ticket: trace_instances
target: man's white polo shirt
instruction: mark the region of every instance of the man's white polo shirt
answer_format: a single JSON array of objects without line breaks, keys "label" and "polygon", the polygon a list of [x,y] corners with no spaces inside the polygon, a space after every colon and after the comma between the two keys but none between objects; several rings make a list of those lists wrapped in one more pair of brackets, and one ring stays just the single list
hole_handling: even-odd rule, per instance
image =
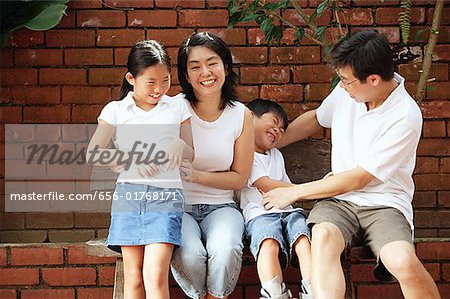
[{"label": "man's white polo shirt", "polygon": [[414,190],[412,176],[415,164],[417,146],[420,138],[422,125],[422,117],[420,109],[414,100],[407,92],[404,86],[404,78],[395,73],[395,79],[399,84],[382,105],[369,111],[364,103],[358,103],[350,97],[346,91],[338,85],[323,102],[317,110],[317,118],[320,124],[324,127],[332,129],[332,173],[337,174],[360,166],[377,178],[362,189],[337,196],[335,197],[341,200],[350,201],[361,206],[387,206],[396,208],[402,212],[413,229],[413,220],[412,201]]}]

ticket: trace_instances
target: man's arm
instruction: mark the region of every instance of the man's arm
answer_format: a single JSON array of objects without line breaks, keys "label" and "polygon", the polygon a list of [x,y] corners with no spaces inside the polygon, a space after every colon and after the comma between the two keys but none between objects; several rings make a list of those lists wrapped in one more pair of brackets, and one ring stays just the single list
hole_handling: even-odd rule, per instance
[{"label": "man's arm", "polygon": [[364,169],[359,166],[355,168],[338,174],[326,177],[322,179],[307,183],[285,188],[279,188],[268,192],[263,195],[263,203],[266,209],[277,208],[283,208],[297,201],[305,201],[331,197],[353,191],[362,189],[374,179],[375,177]]},{"label": "man's arm", "polygon": [[277,146],[279,149],[290,144],[304,139],[309,137],[318,132],[323,128],[319,123],[316,116],[316,109],[309,111],[304,113],[299,116],[291,123],[289,125],[287,129],[282,138]]}]

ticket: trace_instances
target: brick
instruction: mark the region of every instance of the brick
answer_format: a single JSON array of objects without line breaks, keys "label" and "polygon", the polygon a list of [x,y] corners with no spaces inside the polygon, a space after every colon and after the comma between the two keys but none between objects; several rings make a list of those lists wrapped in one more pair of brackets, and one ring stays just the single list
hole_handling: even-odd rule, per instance
[{"label": "brick", "polygon": [[[182,41],[193,33],[193,29],[176,28],[178,29],[151,29],[146,31],[147,37],[149,39],[154,39],[158,41],[162,44],[167,47],[174,46],[178,47],[182,42]],[[176,57],[172,57],[172,62],[175,63]]]},{"label": "brick", "polygon": [[290,72],[288,67],[241,67],[241,83],[285,83],[289,82],[290,78]]},{"label": "brick", "polygon": [[80,228],[108,228],[110,224],[110,214],[108,213],[96,212],[87,212],[85,213],[75,213],[75,227]]},{"label": "brick", "polygon": [[89,68],[89,85],[120,85],[124,76],[127,71],[127,68],[114,68]]},{"label": "brick", "polygon": [[11,98],[11,88],[9,87],[1,87],[0,85],[0,103],[4,104],[8,104],[11,103],[12,99]]},{"label": "brick", "polygon": [[439,211],[423,211],[417,210],[419,211],[415,211],[415,216],[414,218],[415,222],[415,226],[419,228],[432,228],[449,227],[450,225],[450,212],[445,210]]},{"label": "brick", "polygon": [[413,202],[412,201],[414,209],[415,208],[424,207],[436,207],[437,202],[436,193],[437,192],[431,191],[418,191],[414,193]]},{"label": "brick", "polygon": [[41,248],[37,247],[23,248],[16,248],[12,247],[11,250],[11,259],[10,261],[12,266],[37,265],[54,265],[63,264],[64,261],[63,256],[63,248]]},{"label": "brick", "polygon": [[94,238],[95,234],[93,230],[81,230],[77,229],[79,230],[57,230],[53,231],[53,230],[48,232],[48,237],[49,241],[54,243],[61,242],[85,242],[89,240]]},{"label": "brick", "polygon": [[427,92],[426,90],[427,97],[426,95],[427,100],[437,100],[441,99],[444,100],[448,100],[450,97],[450,82],[432,82],[427,85]]},{"label": "brick", "polygon": [[145,36],[145,31],[143,30],[119,29],[115,30],[97,30],[97,36],[96,40],[97,42],[97,46],[104,47],[102,46],[111,47],[132,46],[139,41],[144,40]]},{"label": "brick", "polygon": [[58,49],[18,49],[15,53],[15,64],[20,66],[24,65],[29,66],[56,66],[62,64],[62,50]]},{"label": "brick", "polygon": [[242,85],[238,86],[238,91],[239,97],[241,101],[248,102],[259,97],[259,90],[258,86],[249,86]]},{"label": "brick", "polygon": [[77,299],[109,299],[113,297],[113,288],[80,288],[77,293],[78,295]]},{"label": "brick", "polygon": [[233,58],[233,63],[238,64],[265,64],[267,61],[268,57],[267,48],[257,47],[232,47],[231,50]]},{"label": "brick", "polygon": [[420,259],[429,260],[437,260],[441,261],[450,259],[450,242],[431,242],[429,243],[419,243],[418,242],[416,251],[418,256]]},{"label": "brick", "polygon": [[56,104],[60,103],[61,99],[60,92],[60,87],[23,87],[21,88],[16,88],[12,89],[12,96],[14,104]]},{"label": "brick", "polygon": [[227,6],[227,0],[209,0],[207,1],[208,7],[212,8],[221,7],[222,7],[226,8]]},{"label": "brick", "polygon": [[422,174],[414,176],[414,179],[417,190],[445,190],[449,185],[450,187],[450,175],[446,174]]},{"label": "brick", "polygon": [[[429,102],[422,102],[420,106],[423,114],[424,119],[445,118],[450,118],[450,102],[448,101],[433,101]],[[449,130],[446,131],[450,132]]]},{"label": "brick", "polygon": [[439,207],[450,207],[450,191],[439,191],[438,194],[438,201]]},{"label": "brick", "polygon": [[0,52],[0,67],[2,68],[7,67],[11,67],[13,64],[13,51],[10,49],[2,49]]},{"label": "brick", "polygon": [[[390,8],[383,7],[376,10],[375,16],[377,25],[399,25],[399,14],[404,10],[400,8],[388,7]],[[412,8],[411,15],[411,23],[416,24],[423,23],[425,20],[425,15],[426,9],[421,7]]]},{"label": "brick", "polygon": [[16,291],[15,289],[0,289],[0,298],[5,299],[15,299],[17,298]]},{"label": "brick", "polygon": [[70,1],[68,4],[68,8],[71,9],[81,9],[96,8],[100,8],[102,7],[102,3],[101,2],[86,0],[77,0],[73,1]]},{"label": "brick", "polygon": [[355,25],[359,26],[364,25],[372,25],[374,22],[371,9],[367,8],[354,8],[352,9],[343,11],[343,15],[342,22],[349,25]]},{"label": "brick", "polygon": [[38,290],[22,290],[21,293],[21,299],[38,299],[57,298],[61,298],[68,299],[75,298],[75,290],[73,289],[40,289]]},{"label": "brick", "polygon": [[117,66],[126,66],[127,64],[128,56],[130,52],[130,49],[126,48],[118,48],[114,49],[114,64]]},{"label": "brick", "polygon": [[[72,122],[77,123],[86,123],[84,122],[93,123],[97,123],[97,117],[98,117],[103,106],[93,105],[77,105],[79,106],[74,106],[72,109]],[[105,105],[108,101],[106,98],[105,100]]]},{"label": "brick", "polygon": [[421,139],[419,143],[418,152],[418,156],[446,156],[450,155],[450,140],[442,139]]},{"label": "brick", "polygon": [[255,265],[253,264],[251,265],[243,265],[240,274],[238,281],[239,286],[240,285],[244,285],[259,284],[259,281]]},{"label": "brick", "polygon": [[261,88],[261,98],[267,98],[274,99],[278,102],[297,102],[302,101],[303,95],[302,87],[298,85],[263,85]]},{"label": "brick", "polygon": [[377,281],[373,273],[374,264],[352,264],[350,269],[350,273],[351,281],[354,282],[373,282]]},{"label": "brick", "polygon": [[54,213],[27,213],[26,218],[26,224],[27,228],[73,228],[74,224],[74,217],[72,212],[56,212]]},{"label": "brick", "polygon": [[216,35],[222,39],[226,44],[230,46],[237,45],[246,45],[246,34],[245,29],[241,28],[234,28],[230,29],[224,28],[204,28],[197,30],[200,31],[204,31],[215,34]]},{"label": "brick", "polygon": [[82,267],[78,268],[42,268],[42,275],[44,282],[51,286],[74,286],[81,285],[79,286],[96,285],[96,272],[95,268]]},{"label": "brick", "polygon": [[444,121],[426,121],[425,123],[424,121],[423,133],[423,137],[445,137],[446,135],[446,125]]},{"label": "brick", "polygon": [[65,16],[64,14],[61,21],[56,27],[55,25],[55,29],[64,28],[71,28],[75,27],[75,11],[71,11],[67,10],[66,11]]},{"label": "brick", "polygon": [[[412,39],[412,41],[417,42],[428,43],[430,31],[428,26],[416,26],[412,25],[410,29],[410,36]],[[450,42],[450,26],[445,26],[441,24],[437,41],[437,43],[446,43]]]},{"label": "brick", "polygon": [[447,158],[441,158],[440,163],[440,169],[442,173],[450,173],[450,158],[446,157]]},{"label": "brick", "polygon": [[[398,26],[396,27],[376,27],[376,30],[380,33],[384,34],[390,43],[399,43],[400,41],[400,30]],[[352,27],[351,30],[351,34],[353,34],[360,31],[367,30],[372,30],[375,28],[371,27]]]},{"label": "brick", "polygon": [[36,69],[20,69],[2,68],[1,73],[0,79],[0,83],[2,86],[29,85],[37,85],[37,73],[38,73]]},{"label": "brick", "polygon": [[26,285],[30,286],[39,284],[39,269],[35,268],[34,269],[18,268],[10,268],[12,269],[4,268],[0,268],[0,275],[1,279],[0,281],[0,285]]},{"label": "brick", "polygon": [[[422,69],[422,63],[413,63],[411,64],[405,64],[399,66],[399,73],[408,81],[418,81],[420,77]],[[443,64],[433,63],[430,68],[429,78],[434,78],[438,81],[448,81],[448,68],[447,64]]]},{"label": "brick", "polygon": [[[450,21],[446,16],[450,15],[450,8],[448,7],[444,7],[442,11],[441,24],[442,25],[450,25]],[[434,12],[434,8],[430,8],[429,10],[428,8],[427,24],[431,25],[432,23]]]},{"label": "brick", "polygon": [[38,46],[43,44],[44,42],[44,33],[40,31],[33,31],[26,29],[23,30],[15,31],[12,36],[8,43],[9,46],[13,47],[24,48],[28,48]]},{"label": "brick", "polygon": [[205,0],[155,0],[155,6],[159,8],[205,8]]},{"label": "brick", "polygon": [[37,125],[36,128],[34,136],[34,140],[39,142],[46,141],[58,141],[60,137],[60,126],[58,125]]},{"label": "brick", "polygon": [[99,285],[106,286],[110,286],[114,285],[115,269],[115,267],[99,267]]},{"label": "brick", "polygon": [[399,4],[399,0],[391,0],[387,1],[381,0],[355,0],[353,1],[356,6],[391,6],[393,5],[398,6]]},{"label": "brick", "polygon": [[57,47],[61,48],[74,47],[95,47],[95,30],[53,30],[46,32],[46,45],[49,47]]},{"label": "brick", "polygon": [[294,79],[294,83],[314,83],[331,82],[331,79],[334,75],[334,70],[330,66],[326,65],[316,65],[314,66],[307,65],[303,66],[293,66]]},{"label": "brick", "polygon": [[414,172],[415,174],[434,173],[438,173],[439,171],[439,161],[437,158],[423,157],[418,157],[416,163],[415,171]]},{"label": "brick", "polygon": [[400,288],[398,284],[394,285],[388,285],[384,284],[386,285],[365,285],[357,286],[356,290],[358,299],[359,298],[369,299],[390,298],[402,298],[402,294]]},{"label": "brick", "polygon": [[446,44],[437,44],[434,50],[434,55],[436,60],[441,60],[450,61],[450,45]]},{"label": "brick", "polygon": [[270,52],[270,62],[277,64],[309,64],[320,63],[321,56],[320,53],[320,48],[317,46],[300,46],[292,47],[272,48]]},{"label": "brick", "polygon": [[43,85],[81,85],[86,84],[86,70],[82,69],[70,69],[48,68],[41,68],[39,71],[39,83]]},{"label": "brick", "polygon": [[0,248],[0,266],[5,266],[7,265],[7,261],[6,248]]},{"label": "brick", "polygon": [[[286,20],[294,25],[300,26],[304,26],[307,24],[306,23],[297,12],[295,9],[287,9],[283,14],[284,19],[286,19]],[[324,11],[320,18],[318,19],[317,24],[319,26],[328,25],[330,21],[331,14],[329,10],[325,10],[327,11]],[[304,9],[304,12],[308,14],[309,16],[316,10],[314,9]]]},{"label": "brick", "polygon": [[331,85],[328,83],[318,83],[316,84],[309,84],[304,88],[305,92],[305,100],[308,101],[322,101],[331,91],[330,92]]},{"label": "brick", "polygon": [[23,116],[25,122],[31,122],[36,123],[34,122],[47,123],[60,123],[69,122],[70,118],[70,107],[66,106],[55,106],[53,107],[24,107]]},{"label": "brick", "polygon": [[415,238],[434,238],[438,237],[438,230],[436,229],[427,229],[415,228],[414,233]]},{"label": "brick", "polygon": [[41,243],[45,241],[47,237],[47,233],[46,231],[42,231],[34,230],[20,231],[14,230],[16,231],[2,231],[0,232],[1,242],[4,243]]},{"label": "brick", "polygon": [[5,230],[24,229],[25,227],[25,217],[24,213],[14,213],[8,212],[10,213],[1,213],[0,216],[0,230]]},{"label": "brick", "polygon": [[87,256],[85,252],[85,246],[83,245],[71,245],[68,249],[68,258],[67,262],[70,264],[113,264],[116,262],[116,258],[112,257],[95,257]]},{"label": "brick", "polygon": [[83,66],[90,65],[112,65],[113,61],[113,53],[112,49],[65,49],[65,64],[70,65],[79,65]]},{"label": "brick", "polygon": [[77,26],[82,27],[124,27],[126,22],[125,17],[125,12],[121,10],[110,11],[102,10],[82,10],[77,12]]},{"label": "brick", "polygon": [[107,102],[111,95],[111,89],[108,87],[79,86],[64,86],[62,90],[62,103],[71,104],[101,104]]},{"label": "brick", "polygon": [[20,107],[0,107],[0,122],[3,123],[18,123],[22,121],[22,108]]},{"label": "brick", "polygon": [[204,27],[226,27],[228,23],[227,19],[228,15],[228,10],[214,10],[214,14],[210,11],[206,10],[181,10],[179,17],[179,25],[183,27],[195,27],[199,26]]},{"label": "brick", "polygon": [[152,10],[150,11],[146,10],[141,11],[130,11],[128,14],[128,26],[131,27],[176,27],[177,23],[177,12],[174,10]]},{"label": "brick", "polygon": [[442,267],[443,272],[442,277],[445,281],[450,281],[450,264],[443,264]]}]

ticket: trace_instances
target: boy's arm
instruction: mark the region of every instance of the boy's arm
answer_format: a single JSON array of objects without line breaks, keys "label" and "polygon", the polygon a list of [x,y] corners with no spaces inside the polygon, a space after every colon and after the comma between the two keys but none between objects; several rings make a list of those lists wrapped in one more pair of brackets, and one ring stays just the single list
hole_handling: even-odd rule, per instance
[{"label": "boy's arm", "polygon": [[282,181],[274,180],[268,177],[267,175],[256,180],[251,186],[255,187],[265,193],[277,188],[288,187],[294,186],[293,184]]}]

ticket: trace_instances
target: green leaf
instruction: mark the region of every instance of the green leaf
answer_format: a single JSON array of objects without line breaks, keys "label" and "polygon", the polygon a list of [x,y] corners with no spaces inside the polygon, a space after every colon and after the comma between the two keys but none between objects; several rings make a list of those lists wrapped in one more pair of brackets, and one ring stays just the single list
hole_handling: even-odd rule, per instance
[{"label": "green leaf", "polygon": [[319,17],[323,14],[324,11],[328,6],[330,0],[326,0],[324,1],[320,4],[318,6],[316,10],[317,14],[318,18]]},{"label": "green leaf", "polygon": [[436,86],[428,86],[427,88],[426,86],[426,91],[431,92],[432,92],[436,90]]},{"label": "green leaf", "polygon": [[45,9],[39,14],[31,20],[24,24],[25,27],[32,30],[47,30],[52,28],[58,24],[61,20],[64,14],[67,7],[65,4],[54,4],[49,6]]},{"label": "green leaf", "polygon": [[336,74],[335,73],[332,79],[330,88],[330,92],[336,87],[340,80],[339,76]]},{"label": "green leaf", "polygon": [[295,41],[297,42],[301,42],[304,36],[305,31],[304,28],[299,28],[295,33],[296,40]]},{"label": "green leaf", "polygon": [[327,26],[322,26],[318,27],[316,31],[316,35],[322,40],[324,39],[324,37]]},{"label": "green leaf", "polygon": [[242,18],[241,22],[246,22],[254,20],[260,16],[258,14],[250,13],[248,14]]},{"label": "green leaf", "polygon": [[272,36],[273,34],[273,38],[279,45],[281,42],[282,37],[283,39],[283,29],[285,29],[281,26],[274,26],[273,29]]}]

